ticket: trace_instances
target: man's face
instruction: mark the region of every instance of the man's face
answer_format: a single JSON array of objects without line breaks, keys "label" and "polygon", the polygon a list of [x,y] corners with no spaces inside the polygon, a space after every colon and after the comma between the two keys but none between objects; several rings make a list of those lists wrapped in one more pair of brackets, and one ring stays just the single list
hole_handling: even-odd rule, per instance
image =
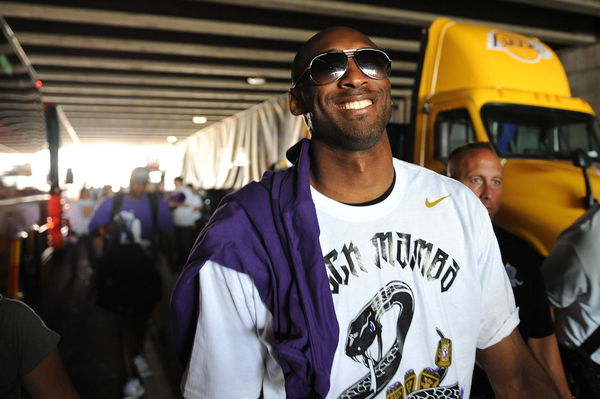
[{"label": "man's face", "polygon": [[[315,85],[309,76],[305,76],[293,91],[298,101],[291,103],[292,112],[297,115],[305,114],[314,139],[323,140],[329,147],[352,151],[368,150],[381,139],[391,115],[390,83],[388,78],[379,80],[368,77],[359,69],[353,58],[349,58],[347,71],[343,77],[336,81],[323,85]],[[368,38],[359,32],[345,28],[336,28],[327,32],[315,42],[307,52],[304,61],[304,68],[315,55],[331,50],[341,50],[361,48],[374,48],[375,46]]]},{"label": "man's face", "polygon": [[132,195],[137,197],[141,197],[145,192],[147,187],[147,183],[132,181],[130,185],[130,190]]},{"label": "man's face", "polygon": [[455,178],[467,186],[477,195],[488,211],[489,215],[493,219],[499,210],[503,191],[503,168],[498,157],[490,151],[485,149],[477,149],[468,151],[462,155],[457,165]]}]

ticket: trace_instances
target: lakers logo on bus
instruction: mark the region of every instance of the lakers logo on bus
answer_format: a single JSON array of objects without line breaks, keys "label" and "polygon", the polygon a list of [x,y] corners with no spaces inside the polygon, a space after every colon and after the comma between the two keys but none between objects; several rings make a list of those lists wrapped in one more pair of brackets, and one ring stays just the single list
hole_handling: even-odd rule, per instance
[{"label": "lakers logo on bus", "polygon": [[527,63],[536,63],[543,59],[549,59],[552,57],[552,53],[539,42],[531,38],[514,33],[493,30],[487,33],[487,48],[491,50],[499,50],[505,52],[517,60]]}]

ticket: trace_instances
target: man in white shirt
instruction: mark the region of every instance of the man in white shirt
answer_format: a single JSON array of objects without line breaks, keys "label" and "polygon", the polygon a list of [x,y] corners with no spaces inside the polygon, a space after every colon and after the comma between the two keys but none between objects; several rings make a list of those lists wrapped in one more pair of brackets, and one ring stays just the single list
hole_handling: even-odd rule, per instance
[{"label": "man in white shirt", "polygon": [[174,182],[176,188],[169,199],[169,206],[172,210],[173,218],[175,225],[174,235],[175,237],[175,246],[177,254],[176,259],[176,266],[179,268],[183,267],[195,239],[195,224],[200,206],[199,197],[193,193],[188,186],[184,185],[182,177],[175,177]]},{"label": "man in white shirt", "polygon": [[555,316],[557,335],[567,371],[574,379],[577,397],[588,398],[600,398],[600,269],[598,265],[600,261],[600,247],[597,240],[600,235],[600,204],[597,203],[559,235],[552,250],[542,265],[542,273],[550,303],[555,307]]},{"label": "man in white shirt", "polygon": [[417,397],[468,398],[475,354],[490,376],[499,397],[524,398],[557,398],[552,382],[530,355],[517,330],[518,314],[487,213],[479,201],[460,183],[425,169],[393,159],[385,130],[391,114],[390,81],[391,61],[369,38],[354,29],[338,27],[322,31],[302,46],[293,63],[290,109],[294,115],[304,115],[313,139],[303,140],[287,152],[294,166],[282,172],[269,173],[225,199],[194,249],[173,294],[172,303],[178,353],[187,367],[183,383],[185,398],[384,398]]},{"label": "man in white shirt", "polygon": [[95,202],[88,188],[82,187],[80,191],[79,198],[69,204],[65,214],[69,227],[69,241],[73,242],[74,244],[69,254],[70,258],[69,261],[71,268],[71,276],[73,279],[77,277],[80,260],[84,260],[93,266],[96,256],[94,249],[92,238],[90,237],[88,227],[93,215],[95,208]]}]

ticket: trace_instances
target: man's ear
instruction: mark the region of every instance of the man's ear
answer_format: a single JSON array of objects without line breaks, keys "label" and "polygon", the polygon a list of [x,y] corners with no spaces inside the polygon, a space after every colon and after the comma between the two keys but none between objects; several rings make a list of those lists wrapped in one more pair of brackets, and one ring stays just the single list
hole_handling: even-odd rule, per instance
[{"label": "man's ear", "polygon": [[296,116],[299,116],[306,113],[306,107],[304,106],[304,102],[302,96],[300,92],[297,88],[291,88],[289,91],[289,108],[291,113]]}]

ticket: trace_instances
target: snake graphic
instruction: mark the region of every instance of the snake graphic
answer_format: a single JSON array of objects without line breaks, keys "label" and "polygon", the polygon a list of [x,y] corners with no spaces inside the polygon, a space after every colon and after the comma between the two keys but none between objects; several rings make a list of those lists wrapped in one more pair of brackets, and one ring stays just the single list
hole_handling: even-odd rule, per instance
[{"label": "snake graphic", "polygon": [[[400,364],[405,338],[411,324],[414,312],[414,297],[412,291],[408,285],[400,281],[392,281],[379,290],[376,294],[350,323],[345,350],[345,354],[357,362],[361,361],[371,371],[363,377],[340,395],[339,399],[354,398],[359,399],[375,397],[388,384],[396,372]],[[398,305],[400,310],[397,322],[396,338],[390,349],[382,357],[382,326],[379,319],[385,312],[391,309],[394,305]],[[370,355],[367,351],[377,338],[378,353],[375,357]]]},{"label": "snake graphic", "polygon": [[[397,371],[401,361],[404,344],[414,313],[414,297],[412,291],[408,285],[400,281],[391,281],[377,293],[351,322],[348,331],[348,336],[345,349],[346,355],[369,368],[369,372],[340,395],[337,399],[366,399],[373,398],[387,386]],[[395,305],[399,305],[400,309],[396,327],[396,339],[388,351],[382,357],[382,326],[380,320],[382,315]],[[453,386],[425,388],[409,393],[406,398],[416,399],[459,398],[461,395],[459,386],[456,382]],[[444,379],[448,369],[441,366],[431,371],[438,375],[440,381]],[[369,349],[376,339],[378,351],[375,356],[369,354]],[[439,338],[444,339],[442,332],[436,328]]]}]

